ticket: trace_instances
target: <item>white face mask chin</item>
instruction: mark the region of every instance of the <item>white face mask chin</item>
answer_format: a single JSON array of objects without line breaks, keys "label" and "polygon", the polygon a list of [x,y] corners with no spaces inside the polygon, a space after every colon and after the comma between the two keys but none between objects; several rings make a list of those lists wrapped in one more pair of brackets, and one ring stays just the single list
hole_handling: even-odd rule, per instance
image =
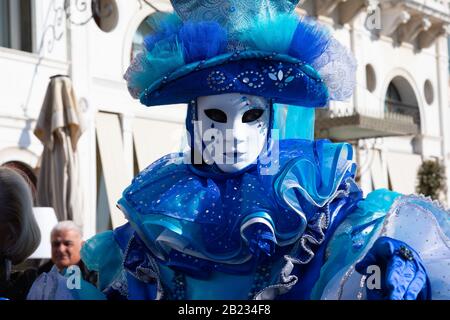
[{"label": "white face mask chin", "polygon": [[200,133],[203,140],[204,149],[200,151],[201,143],[196,143],[196,151],[203,153],[203,160],[209,164],[215,163],[224,173],[234,173],[240,171],[255,162],[265,147],[269,128],[270,108],[268,101],[261,97],[235,93],[218,95],[199,97],[197,101],[197,110],[198,120],[194,124],[194,129],[196,133]]}]

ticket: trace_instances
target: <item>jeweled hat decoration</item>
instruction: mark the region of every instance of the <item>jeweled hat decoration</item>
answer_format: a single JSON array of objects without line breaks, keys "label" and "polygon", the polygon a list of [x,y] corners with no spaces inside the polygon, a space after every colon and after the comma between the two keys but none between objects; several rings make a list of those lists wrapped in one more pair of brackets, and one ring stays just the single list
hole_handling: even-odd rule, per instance
[{"label": "jeweled hat decoration", "polygon": [[136,56],[125,75],[130,93],[145,105],[150,106],[180,103],[186,103],[200,96],[237,92],[266,97],[276,103],[309,107],[320,107],[327,106],[330,100],[346,100],[352,95],[355,82],[356,63],[352,54],[335,39],[331,35],[328,29],[309,18],[301,17],[294,12],[298,0],[199,0],[171,0],[175,12],[161,20],[150,22],[156,32],[146,37],[144,42],[145,50]]}]

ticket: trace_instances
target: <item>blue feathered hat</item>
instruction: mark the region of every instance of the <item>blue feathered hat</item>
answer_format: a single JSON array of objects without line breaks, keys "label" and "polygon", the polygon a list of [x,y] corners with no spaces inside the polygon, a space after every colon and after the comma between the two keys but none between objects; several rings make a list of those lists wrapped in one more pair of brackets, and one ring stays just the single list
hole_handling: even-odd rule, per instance
[{"label": "blue feathered hat", "polygon": [[326,28],[311,19],[298,16],[294,11],[298,0],[171,0],[176,12],[158,21],[149,22],[156,32],[146,37],[144,42],[145,50],[136,56],[125,75],[130,93],[143,104],[149,106],[182,103],[187,103],[201,96],[237,92],[266,97],[276,103],[309,107],[320,107],[327,106],[330,100],[346,100],[352,95],[355,82],[356,63],[351,53],[332,37]]}]

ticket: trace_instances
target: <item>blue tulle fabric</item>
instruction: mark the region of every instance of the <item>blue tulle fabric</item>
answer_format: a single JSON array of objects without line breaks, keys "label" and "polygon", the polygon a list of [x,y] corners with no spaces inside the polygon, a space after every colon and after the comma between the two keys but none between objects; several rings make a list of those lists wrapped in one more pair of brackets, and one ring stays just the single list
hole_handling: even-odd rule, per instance
[{"label": "blue tulle fabric", "polygon": [[161,13],[156,13],[147,18],[147,23],[154,31],[154,33],[147,35],[144,39],[144,46],[147,52],[152,52],[159,41],[167,40],[175,42],[177,38],[177,34],[182,26],[182,22],[177,15],[165,15]]},{"label": "blue tulle fabric", "polygon": [[444,233],[446,237],[450,238],[450,208],[445,209],[439,202],[435,200],[427,199],[421,197],[417,197],[410,200],[415,206],[425,208],[434,215],[440,227],[442,232]]},{"label": "blue tulle fabric", "polygon": [[267,165],[260,164],[235,177],[222,177],[198,170],[189,164],[182,163],[186,157],[182,154],[175,154],[164,157],[139,174],[125,191],[119,203],[127,218],[139,236],[153,255],[166,265],[197,276],[207,276],[208,272],[215,270],[230,273],[240,274],[254,270],[258,257],[273,255],[277,249],[279,254],[284,254],[282,248],[294,243],[302,236],[310,220],[325,209],[326,205],[340,189],[346,189],[345,179],[354,175],[354,165],[349,152],[352,146],[345,144],[333,144],[327,141],[315,142],[304,140],[281,140],[280,145],[280,168],[284,168],[280,175],[261,175]]},{"label": "blue tulle fabric", "polygon": [[200,61],[213,58],[214,57],[226,53],[227,39],[226,31],[216,22],[210,21],[195,23],[187,23],[179,30],[179,41],[182,43],[184,51],[184,59],[187,64],[197,61]]},{"label": "blue tulle fabric", "polygon": [[[331,37],[328,30],[324,28],[315,28],[316,22],[309,18],[302,18],[302,24],[297,24],[289,48],[289,54],[307,63],[311,64],[323,54],[329,45]],[[309,46],[303,46],[306,42]]]}]

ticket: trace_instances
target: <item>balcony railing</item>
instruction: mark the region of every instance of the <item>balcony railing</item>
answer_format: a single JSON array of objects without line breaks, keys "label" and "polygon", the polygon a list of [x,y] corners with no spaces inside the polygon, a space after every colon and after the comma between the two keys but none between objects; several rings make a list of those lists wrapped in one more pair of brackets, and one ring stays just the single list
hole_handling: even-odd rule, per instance
[{"label": "balcony railing", "polygon": [[420,113],[418,108],[397,102],[387,101],[385,110],[366,110],[363,108],[356,109],[358,110],[337,108],[324,110],[318,110],[316,117],[316,125],[315,130],[316,138],[325,138],[337,141],[348,141],[380,137],[415,135],[420,134]]},{"label": "balcony railing", "polygon": [[385,118],[394,118],[399,116],[404,117],[405,121],[407,119],[420,126],[420,112],[417,106],[414,106],[395,101],[386,101]]}]

